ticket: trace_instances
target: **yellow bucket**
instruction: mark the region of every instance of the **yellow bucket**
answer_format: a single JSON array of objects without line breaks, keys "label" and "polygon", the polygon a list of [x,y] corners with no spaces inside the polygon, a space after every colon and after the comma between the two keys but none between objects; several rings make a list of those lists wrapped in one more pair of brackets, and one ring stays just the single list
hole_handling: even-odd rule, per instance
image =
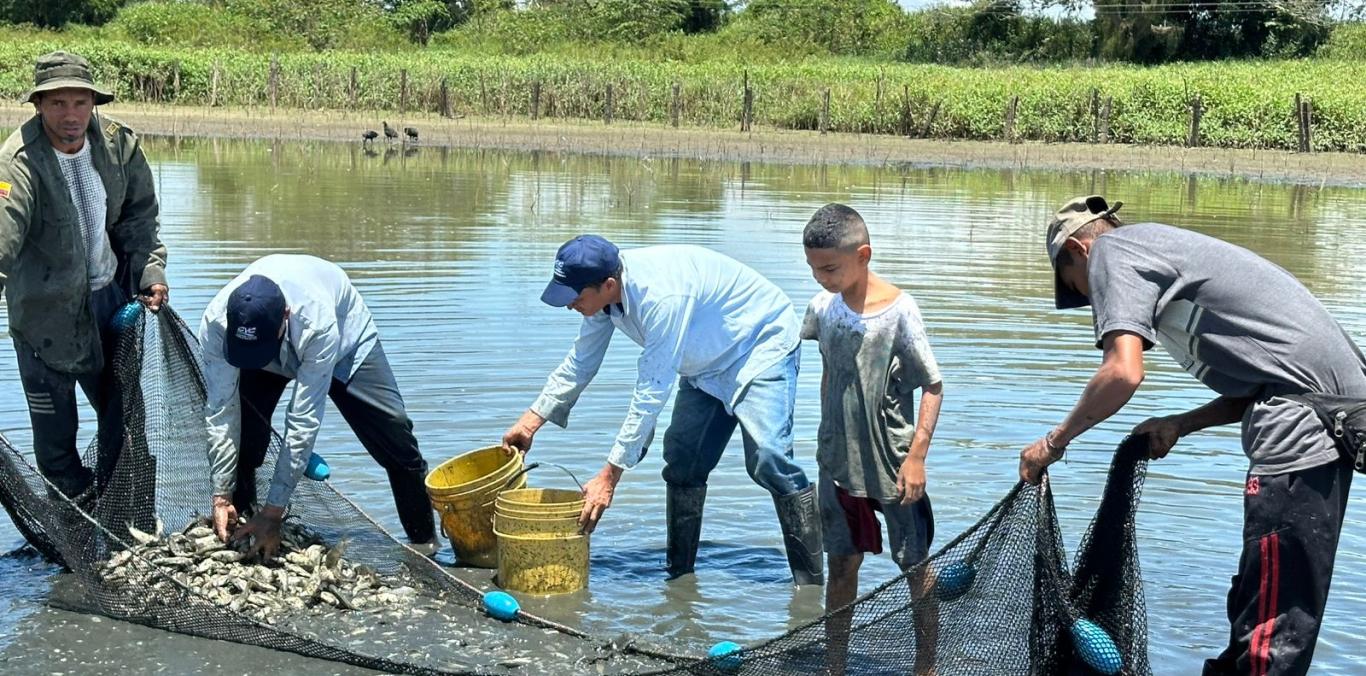
[{"label": "yellow bucket", "polygon": [[572,592],[586,587],[588,582],[589,550],[589,537],[580,533],[578,518],[585,502],[581,491],[558,489],[512,489],[500,492],[495,501],[495,531],[498,542],[497,549],[498,583],[506,589],[529,594],[558,594]]},{"label": "yellow bucket", "polygon": [[[497,539],[493,531],[494,502],[497,495],[520,469],[522,464],[521,454],[507,457],[499,447],[490,447],[463,454],[441,464],[426,477],[426,486],[433,505],[440,517],[442,529],[450,541],[457,556],[464,564],[489,568],[497,566]],[[520,488],[526,485],[526,475],[517,475],[512,488]]]},{"label": "yellow bucket", "polygon": [[505,589],[528,594],[548,595],[573,592],[587,587],[589,570],[589,535],[557,535],[521,536],[497,531],[498,544],[497,551],[498,584]]}]

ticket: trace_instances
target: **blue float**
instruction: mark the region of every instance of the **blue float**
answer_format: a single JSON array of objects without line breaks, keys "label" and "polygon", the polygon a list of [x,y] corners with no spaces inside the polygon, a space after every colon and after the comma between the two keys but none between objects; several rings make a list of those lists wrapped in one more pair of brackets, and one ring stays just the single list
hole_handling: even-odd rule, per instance
[{"label": "blue float", "polygon": [[116,332],[122,332],[135,326],[142,313],[143,305],[137,301],[132,301],[120,308],[112,319],[112,325]]},{"label": "blue float", "polygon": [[309,459],[304,473],[307,478],[317,481],[324,481],[330,478],[330,467],[324,458],[314,450]]},{"label": "blue float", "polygon": [[1111,676],[1119,673],[1123,667],[1123,658],[1117,645],[1107,632],[1097,624],[1087,619],[1082,618],[1077,620],[1071,627],[1071,635],[1077,655],[1090,667],[1100,673]]},{"label": "blue float", "polygon": [[506,592],[498,591],[492,591],[484,594],[483,603],[485,611],[494,618],[506,621],[514,620],[519,612],[519,603],[515,598]]},{"label": "blue float", "polygon": [[708,653],[708,658],[714,666],[724,670],[738,670],[742,664],[742,646],[734,642],[728,641],[721,641],[712,646]]},{"label": "blue float", "polygon": [[958,598],[967,592],[975,580],[976,572],[975,567],[967,561],[957,561],[946,566],[937,573],[936,590],[938,598],[942,601],[948,601]]}]

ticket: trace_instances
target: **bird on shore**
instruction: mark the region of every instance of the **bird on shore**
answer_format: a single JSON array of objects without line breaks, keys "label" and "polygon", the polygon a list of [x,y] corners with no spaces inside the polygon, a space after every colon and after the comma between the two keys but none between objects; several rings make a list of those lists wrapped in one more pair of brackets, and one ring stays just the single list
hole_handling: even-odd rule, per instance
[{"label": "bird on shore", "polygon": [[414,143],[418,141],[419,135],[418,130],[414,127],[409,126],[404,128],[404,133],[408,140],[410,140]]},{"label": "bird on shore", "polygon": [[390,142],[398,137],[398,132],[385,121],[382,121],[383,131],[387,142]]},{"label": "bird on shore", "polygon": [[366,130],[361,134],[363,145],[371,142],[378,137],[378,132],[371,130]]}]

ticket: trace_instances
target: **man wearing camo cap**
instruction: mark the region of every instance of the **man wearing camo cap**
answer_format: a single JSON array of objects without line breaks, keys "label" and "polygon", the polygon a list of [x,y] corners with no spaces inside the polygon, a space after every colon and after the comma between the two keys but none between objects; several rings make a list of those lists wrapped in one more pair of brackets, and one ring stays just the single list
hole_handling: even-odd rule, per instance
[{"label": "man wearing camo cap", "polygon": [[[85,504],[96,495],[96,474],[105,479],[122,445],[123,427],[109,352],[114,342],[111,321],[119,308],[136,297],[155,312],[167,300],[166,250],[159,238],[158,206],[151,173],[135,134],[121,123],[94,110],[114,99],[113,94],[93,82],[89,63],[81,56],[58,51],[37,59],[33,87],[24,98],[37,112],[0,146],[0,286],[4,287],[19,371],[32,421],[35,457],[40,472],[63,493]],[[95,474],[83,465],[76,447],[78,417],[74,390],[78,383],[97,411],[101,452]]]}]

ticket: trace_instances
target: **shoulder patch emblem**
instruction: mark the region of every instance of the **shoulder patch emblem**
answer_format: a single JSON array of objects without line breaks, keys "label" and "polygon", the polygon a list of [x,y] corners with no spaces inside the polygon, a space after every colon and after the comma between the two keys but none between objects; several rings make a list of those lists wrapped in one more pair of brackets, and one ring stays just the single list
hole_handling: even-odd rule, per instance
[{"label": "shoulder patch emblem", "polygon": [[107,138],[111,140],[115,138],[120,127],[118,123],[114,122],[110,122],[105,128],[104,132]]},{"label": "shoulder patch emblem", "polygon": [[0,182],[0,199],[7,199],[9,198],[12,186],[9,182]]}]

